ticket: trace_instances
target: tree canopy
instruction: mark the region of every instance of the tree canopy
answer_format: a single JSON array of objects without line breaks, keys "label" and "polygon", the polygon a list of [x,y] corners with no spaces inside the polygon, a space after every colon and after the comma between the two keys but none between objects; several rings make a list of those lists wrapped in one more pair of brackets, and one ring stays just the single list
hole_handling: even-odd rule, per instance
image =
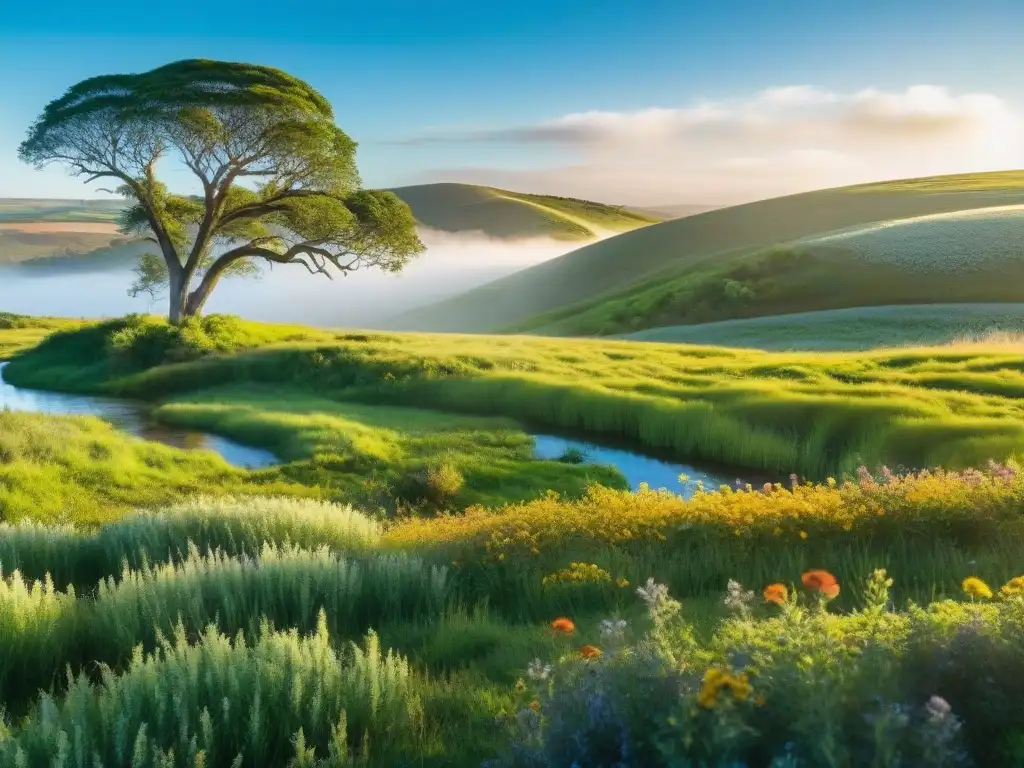
[{"label": "tree canopy", "polygon": [[[122,232],[152,239],[160,252],[143,256],[132,292],[169,290],[169,319],[174,322],[199,313],[221,277],[252,272],[260,262],[300,264],[313,274],[347,273],[367,266],[397,272],[423,250],[408,206],[391,192],[362,190],[355,161],[356,143],[335,124],[333,109],[326,99],[308,84],[278,69],[250,64],[186,59],[142,73],[99,76],[81,82],[47,105],[20,147],[20,158],[40,168],[58,162],[88,182],[109,178],[129,202],[121,221]],[[158,164],[172,156],[195,176],[197,194],[175,195],[158,178]]]}]

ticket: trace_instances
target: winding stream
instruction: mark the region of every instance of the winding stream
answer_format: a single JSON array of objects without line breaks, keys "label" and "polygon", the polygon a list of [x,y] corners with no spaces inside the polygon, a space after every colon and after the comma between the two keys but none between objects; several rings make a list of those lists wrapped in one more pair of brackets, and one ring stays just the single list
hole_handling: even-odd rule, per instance
[{"label": "winding stream", "polygon": [[[740,483],[753,482],[746,471],[738,477],[730,474],[727,468],[703,469],[696,466],[665,460],[626,449],[597,444],[585,439],[578,439],[542,434],[534,434],[535,454],[538,458],[558,460],[570,452],[575,453],[577,459],[582,458],[583,463],[596,463],[614,466],[624,475],[631,489],[636,490],[645,482],[653,490],[664,488],[687,498],[695,494],[700,482],[706,490],[717,490],[722,485],[736,486],[738,478]],[[681,484],[679,479],[680,475],[687,475],[687,481]]]},{"label": "winding stream", "polygon": [[[120,430],[138,437],[182,449],[202,449],[214,451],[234,466],[250,469],[266,468],[280,462],[270,451],[245,445],[215,434],[158,424],[152,419],[149,405],[141,401],[46,391],[17,387],[1,379],[5,363],[0,363],[0,409],[61,415],[87,415],[100,417]],[[535,455],[539,459],[558,460],[572,453],[577,463],[597,463],[615,466],[635,491],[643,482],[653,489],[665,488],[686,497],[693,496],[701,481],[706,489],[713,490],[724,484],[734,485],[738,479],[726,469],[704,469],[582,439],[534,433]],[[680,484],[679,475],[687,475],[687,482]]]},{"label": "winding stream", "polygon": [[194,430],[171,427],[155,423],[151,418],[149,406],[144,402],[113,398],[53,392],[17,387],[1,379],[4,363],[0,363],[0,409],[61,415],[88,415],[100,417],[120,430],[144,439],[183,449],[202,449],[214,451],[234,466],[250,469],[264,468],[279,463],[273,454],[265,450],[244,445],[224,437]]}]

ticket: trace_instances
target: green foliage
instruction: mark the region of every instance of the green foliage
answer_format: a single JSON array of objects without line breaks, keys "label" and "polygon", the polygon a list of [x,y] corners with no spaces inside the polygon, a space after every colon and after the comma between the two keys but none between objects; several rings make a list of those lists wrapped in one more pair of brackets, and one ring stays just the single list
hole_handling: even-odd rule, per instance
[{"label": "green foliage", "polygon": [[133,508],[168,504],[186,495],[200,493],[213,495],[242,494],[311,496],[319,491],[283,481],[273,474],[250,473],[229,465],[218,455],[204,451],[184,451],[126,436],[95,417],[54,417],[0,410],[0,519],[9,523],[28,518],[45,522],[94,524],[116,519]]},{"label": "green foliage", "polygon": [[350,560],[331,553],[325,548],[314,551],[264,544],[255,556],[200,555],[197,547],[189,542],[190,555],[180,562],[134,571],[126,566],[119,578],[108,577],[94,592],[76,600],[74,592],[55,592],[49,580],[28,591],[17,571],[0,599],[5,650],[0,669],[6,707],[20,707],[39,691],[60,682],[65,668],[84,672],[98,662],[120,669],[130,661],[137,647],[152,650],[178,627],[192,636],[212,624],[230,636],[240,632],[255,638],[265,621],[305,633],[315,630],[318,620],[335,633],[351,637],[372,627],[400,621],[427,620],[443,611],[450,594],[445,569],[423,565],[418,559],[397,555]]},{"label": "green foliage", "polygon": [[292,545],[312,550],[324,547],[338,553],[359,553],[374,548],[380,536],[380,525],[351,508],[307,499],[247,497],[196,498],[149,513],[133,513],[93,531],[72,525],[53,526],[27,520],[14,524],[0,523],[0,565],[7,574],[16,571],[37,583],[49,577],[59,589],[71,585],[86,593],[102,580],[119,574],[125,566],[135,571],[163,563],[178,563],[190,556],[190,542],[196,542],[203,554],[215,550],[229,556],[257,555],[266,542],[278,546]]},{"label": "green foliage", "polygon": [[0,742],[0,765],[77,764],[99,758],[106,764],[158,768],[241,765],[246,764],[283,765],[292,757],[309,762],[315,755],[327,759],[325,766],[349,766],[357,756],[374,765],[393,765],[396,758],[411,758],[416,752],[422,713],[407,660],[390,652],[382,653],[376,634],[370,633],[363,643],[340,650],[333,649],[324,620],[313,635],[301,638],[295,631],[275,633],[267,625],[251,648],[241,636],[231,639],[209,628],[194,646],[180,628],[167,645],[151,655],[137,654],[127,672],[117,676],[106,670],[98,686],[79,676],[60,702],[44,696],[37,710]]}]

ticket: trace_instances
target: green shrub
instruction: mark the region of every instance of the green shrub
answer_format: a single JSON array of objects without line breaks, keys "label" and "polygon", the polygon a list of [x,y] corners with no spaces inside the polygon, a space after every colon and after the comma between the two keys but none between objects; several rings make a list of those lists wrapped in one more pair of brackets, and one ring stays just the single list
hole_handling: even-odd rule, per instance
[{"label": "green shrub", "polygon": [[196,542],[202,553],[220,550],[229,556],[258,554],[265,543],[315,549],[325,546],[336,552],[362,551],[374,548],[379,538],[381,525],[350,508],[317,501],[253,497],[196,498],[155,513],[136,513],[91,533],[69,526],[48,526],[28,521],[14,525],[0,524],[0,565],[6,573],[18,570],[27,578],[37,580],[49,575],[60,589],[70,584],[89,592],[101,579],[121,573],[124,566],[134,569],[166,562],[179,562],[188,557],[190,542]]},{"label": "green shrub", "polygon": [[49,688],[68,666],[77,671],[102,662],[117,668],[129,662],[135,647],[151,650],[179,624],[191,634],[211,624],[231,636],[241,631],[253,639],[264,621],[305,632],[315,629],[320,611],[332,634],[351,636],[388,622],[428,620],[441,614],[450,597],[446,569],[426,566],[416,558],[398,555],[350,560],[333,555],[325,548],[315,551],[265,545],[257,556],[229,557],[220,552],[203,556],[191,545],[189,557],[180,563],[139,570],[125,569],[120,578],[101,581],[95,598],[75,599],[75,594],[55,591],[50,581],[27,588],[16,571],[11,586],[0,587],[0,689],[7,707],[17,707],[41,688]]},{"label": "green shrub", "polygon": [[138,653],[122,676],[104,669],[99,685],[80,675],[60,700],[44,695],[32,714],[0,740],[0,767],[101,765],[140,768],[189,768],[251,765],[284,766],[294,757],[296,765],[312,765],[315,757],[327,758],[326,766],[349,766],[354,755],[366,756],[369,764],[385,766],[416,756],[423,713],[406,659],[389,652],[382,653],[376,635],[371,632],[362,644],[335,651],[323,615],[314,635],[303,638],[295,631],[275,633],[265,624],[255,645],[249,648],[241,637],[230,639],[209,627],[196,645],[188,644],[185,630],[179,626],[172,641],[150,656]]}]

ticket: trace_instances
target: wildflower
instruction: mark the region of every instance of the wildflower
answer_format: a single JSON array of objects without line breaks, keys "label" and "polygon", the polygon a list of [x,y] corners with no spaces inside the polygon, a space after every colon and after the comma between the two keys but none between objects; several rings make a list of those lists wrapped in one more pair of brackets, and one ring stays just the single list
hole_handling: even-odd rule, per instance
[{"label": "wildflower", "polygon": [[535,712],[538,712],[540,708],[540,704],[539,700],[535,699],[530,702],[530,709]]},{"label": "wildflower", "polygon": [[551,664],[544,665],[540,659],[536,659],[528,665],[527,676],[531,679],[537,681],[542,681],[547,679],[550,675],[552,668]]},{"label": "wildflower", "polygon": [[775,583],[765,587],[763,594],[765,600],[780,605],[784,604],[788,599],[788,592],[785,586],[780,583]]},{"label": "wildflower", "polygon": [[838,582],[832,574],[827,571],[818,569],[813,569],[804,573],[801,578],[803,585],[807,588],[821,593],[831,600],[838,596],[840,589]]},{"label": "wildflower", "polygon": [[962,583],[962,590],[971,597],[977,599],[988,599],[993,597],[993,593],[987,584],[979,578],[973,577],[968,577]]},{"label": "wildflower", "polygon": [[587,644],[580,649],[580,656],[585,659],[592,659],[601,656],[602,652],[600,648]]},{"label": "wildflower", "polygon": [[623,634],[627,626],[627,622],[621,618],[616,620],[603,620],[600,625],[600,632],[602,637],[608,639],[614,638]]},{"label": "wildflower", "polygon": [[804,540],[808,539],[808,535],[806,531],[802,530],[799,533],[800,538]]},{"label": "wildflower", "polygon": [[718,667],[712,667],[707,670],[702,681],[701,688],[698,694],[698,705],[708,709],[712,708],[717,704],[719,694],[724,690],[728,689],[736,701],[745,701],[751,696],[751,686],[746,675],[740,675],[736,676]]},{"label": "wildflower", "polygon": [[723,601],[726,608],[744,614],[749,610],[754,599],[754,593],[751,591],[745,591],[737,581],[730,579],[727,585],[727,594]]},{"label": "wildflower", "polygon": [[543,577],[542,582],[544,586],[557,583],[591,583],[610,582],[611,578],[609,573],[595,564],[589,563],[572,562],[569,567]]},{"label": "wildflower", "polygon": [[574,633],[575,629],[574,623],[568,618],[561,617],[555,620],[551,623],[551,628],[555,631],[559,633],[568,635]]},{"label": "wildflower", "polygon": [[951,707],[945,699],[937,695],[933,695],[929,700],[925,706],[930,721],[934,724],[944,719],[951,711]]},{"label": "wildflower", "polygon": [[525,681],[520,677],[515,684],[515,690],[520,693],[524,692],[526,689],[526,685]]},{"label": "wildflower", "polygon": [[625,588],[630,585],[629,581],[625,577],[620,577],[616,582],[616,586],[620,588]]},{"label": "wildflower", "polygon": [[1022,595],[1024,595],[1024,576],[1016,576],[1000,588],[1000,595],[1003,597],[1012,597]]},{"label": "wildflower", "polygon": [[653,607],[664,600],[668,597],[668,590],[667,586],[656,583],[653,578],[649,578],[644,587],[637,587],[636,594],[647,603],[649,607]]}]

